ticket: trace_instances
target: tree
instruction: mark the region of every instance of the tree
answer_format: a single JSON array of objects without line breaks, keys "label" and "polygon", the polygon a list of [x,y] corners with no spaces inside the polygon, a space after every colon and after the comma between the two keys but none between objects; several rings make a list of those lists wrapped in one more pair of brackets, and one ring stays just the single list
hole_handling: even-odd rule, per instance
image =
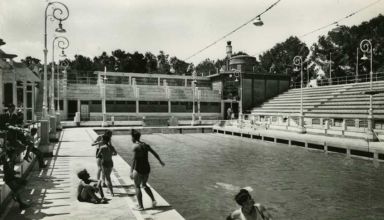
[{"label": "tree", "polygon": [[104,71],[104,67],[108,68],[107,69],[107,71],[113,71],[115,68],[116,61],[115,57],[111,56],[107,56],[109,55],[105,52],[102,52],[102,53],[100,56],[96,57],[93,58],[94,66],[95,64],[95,69],[99,71]]},{"label": "tree", "polygon": [[157,54],[158,66],[158,72],[161,74],[169,74],[170,70],[170,65],[168,60],[169,56],[170,55],[166,54],[162,51],[160,51],[158,56]]},{"label": "tree", "polygon": [[291,73],[293,78],[298,78],[301,72],[293,72],[293,58],[296,56],[301,56],[304,63],[309,53],[309,50],[304,42],[300,41],[297,37],[292,36],[288,38],[288,39],[281,43],[276,44],[273,48],[265,52],[259,56],[260,64],[261,69],[266,72],[273,74],[282,74]]},{"label": "tree", "polygon": [[36,65],[40,66],[41,64],[39,59],[29,56],[28,55],[25,59],[21,59],[21,62],[25,64],[28,68],[33,69]]},{"label": "tree", "polygon": [[129,71],[130,67],[129,66],[129,61],[128,54],[124,51],[120,49],[116,49],[118,50],[112,51],[112,55],[115,59],[116,62],[115,63],[114,70],[116,71],[125,72]]},{"label": "tree", "polygon": [[[328,32],[327,36],[321,36],[318,41],[314,46],[314,54],[311,58],[326,74],[329,78],[329,68],[330,64],[329,59],[329,54],[331,54],[332,66],[332,78],[335,77],[354,76],[356,73],[356,60],[357,50],[359,50],[359,56],[362,57],[362,52],[360,49],[360,42],[364,39],[370,39],[373,47],[373,72],[377,71],[384,70],[384,53],[381,51],[384,51],[384,16],[380,15],[368,21],[356,26],[349,27],[345,26],[340,26]],[[358,61],[359,67],[358,65],[359,74],[369,74],[369,64],[359,59]]]},{"label": "tree", "polygon": [[146,52],[144,58],[145,56],[145,63],[146,61],[145,66],[147,74],[148,73],[152,73],[157,71],[157,66],[158,64],[156,56],[150,52]]},{"label": "tree", "polygon": [[208,59],[206,59],[198,64],[196,67],[196,70],[199,75],[208,75],[216,73],[216,69],[214,61],[211,60],[207,58]]},{"label": "tree", "polygon": [[175,56],[168,59],[171,61],[169,61],[175,72],[173,74],[171,71],[171,74],[178,75],[183,75],[187,73],[188,67],[190,64],[182,60],[180,60]]},{"label": "tree", "polygon": [[89,57],[86,57],[82,55],[75,55],[74,57],[75,59],[69,63],[72,69],[75,69],[79,71],[94,71],[95,69],[94,63],[92,61]]},{"label": "tree", "polygon": [[146,61],[144,55],[136,51],[128,57],[130,57],[129,61],[132,66],[132,72],[139,73],[145,73],[146,71]]}]

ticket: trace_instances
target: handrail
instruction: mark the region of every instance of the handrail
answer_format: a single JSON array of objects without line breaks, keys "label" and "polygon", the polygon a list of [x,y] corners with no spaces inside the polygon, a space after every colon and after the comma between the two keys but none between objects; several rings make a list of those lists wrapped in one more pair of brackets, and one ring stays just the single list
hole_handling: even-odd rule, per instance
[{"label": "handrail", "polygon": [[[365,74],[363,75],[359,75],[358,77],[354,76],[334,77],[336,78],[329,79],[325,79],[317,80],[317,86],[319,87],[323,86],[336,85],[348,84],[357,83],[370,82],[370,74]],[[384,80],[384,76],[383,72],[378,72],[373,74],[372,80],[375,81],[382,81]],[[300,88],[301,86],[300,82],[295,82],[291,84],[291,88]],[[303,84],[303,88],[308,87],[310,87],[310,83],[308,82],[304,82]]]},{"label": "handrail", "polygon": [[383,142],[384,140],[380,139],[380,138],[377,132],[374,131],[374,129],[372,129],[373,134],[378,138],[376,139],[380,142]]}]

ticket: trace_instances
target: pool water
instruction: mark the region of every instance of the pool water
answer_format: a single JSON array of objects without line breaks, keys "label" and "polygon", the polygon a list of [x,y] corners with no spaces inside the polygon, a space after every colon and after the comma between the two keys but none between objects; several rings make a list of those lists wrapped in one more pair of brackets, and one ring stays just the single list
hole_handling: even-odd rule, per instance
[{"label": "pool water", "polygon": [[[142,140],[152,146],[158,153],[166,164],[163,168],[154,157],[150,156],[152,171],[149,182],[168,202],[188,220],[211,220],[225,219],[230,212],[238,208],[233,198],[240,188],[248,186],[252,188],[255,201],[265,205],[275,219],[299,219],[304,220],[317,219],[350,219],[384,219],[384,164],[379,164],[364,160],[347,158],[344,154],[324,153],[320,151],[309,150],[298,147],[289,147],[288,145],[265,142],[220,134],[159,134],[143,135]],[[132,153],[132,143],[129,135],[115,135],[112,140],[118,152],[127,162],[131,163]]]}]

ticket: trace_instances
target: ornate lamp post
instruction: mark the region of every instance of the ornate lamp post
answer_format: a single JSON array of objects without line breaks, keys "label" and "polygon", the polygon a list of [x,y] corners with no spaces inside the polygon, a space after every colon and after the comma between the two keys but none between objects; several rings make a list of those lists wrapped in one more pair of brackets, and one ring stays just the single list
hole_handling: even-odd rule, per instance
[{"label": "ornate lamp post", "polygon": [[[370,40],[366,39],[365,39],[360,42],[360,48],[361,50],[364,54],[362,58],[360,59],[365,60],[370,60],[370,92],[372,92],[373,86],[372,82],[373,80],[372,61],[373,61],[372,44]],[[373,128],[373,106],[372,108],[373,97],[372,93],[370,93],[368,116],[368,128],[369,132],[372,132]],[[366,55],[366,53],[368,53],[370,54],[370,58],[369,59]]]},{"label": "ornate lamp post", "polygon": [[102,103],[102,115],[103,119],[102,123],[102,127],[106,127],[107,126],[107,122],[106,107],[106,90],[107,78],[106,65],[104,68],[104,77],[101,79],[102,83],[102,98],[103,96]]},{"label": "ornate lamp post", "polygon": [[[51,16],[51,20],[58,20],[59,22],[59,26],[55,31],[60,33],[64,33],[65,31],[62,26],[62,21],[66,20],[69,16],[69,12],[68,7],[64,4],[60,2],[54,1],[56,2],[49,2],[46,7],[45,11],[44,24],[44,71],[43,100],[43,108],[42,117],[45,118],[48,116],[48,111],[47,90],[47,53],[48,53],[47,46],[47,18]],[[48,9],[51,5],[52,7],[52,14],[47,15]]]},{"label": "ornate lamp post", "polygon": [[51,71],[52,73],[51,78],[50,97],[51,102],[50,105],[50,112],[51,114],[55,114],[54,97],[54,74],[54,52],[55,44],[57,41],[57,45],[61,50],[62,48],[62,55],[63,57],[67,56],[64,54],[64,49],[67,49],[69,46],[69,42],[67,38],[62,36],[57,36],[53,39],[52,44],[52,58]]},{"label": "ornate lamp post", "polygon": [[295,71],[298,71],[298,67],[300,66],[301,81],[300,92],[300,107],[299,124],[300,129],[299,132],[301,133],[305,133],[304,123],[303,106],[303,61],[301,56],[295,56],[293,60],[293,63],[295,67]]},{"label": "ornate lamp post", "polygon": [[[60,71],[61,67],[63,69],[63,73],[66,73],[66,70],[69,65],[68,61],[66,60],[61,61],[63,62],[59,62],[59,67],[57,73],[57,107],[59,114],[60,112]],[[64,92],[64,87],[66,87],[66,83],[62,82],[63,90]],[[65,78],[64,76],[63,78]]]},{"label": "ornate lamp post", "polygon": [[333,53],[330,53],[329,56],[329,63],[330,61],[329,71],[330,79],[329,77],[330,80],[329,82],[331,86],[332,84],[332,65],[331,54]]},{"label": "ornate lamp post", "polygon": [[356,70],[355,79],[355,83],[359,82],[358,81],[358,64],[359,58],[358,60],[359,54],[359,48],[356,48],[356,53],[357,51],[356,56]]},{"label": "ornate lamp post", "polygon": [[193,70],[192,75],[192,80],[193,78],[192,82],[191,87],[192,85],[192,97],[193,95],[192,100],[193,98],[192,103],[192,118],[191,125],[193,126],[195,123],[195,102],[196,90],[195,92],[196,88],[196,72],[197,71]]}]

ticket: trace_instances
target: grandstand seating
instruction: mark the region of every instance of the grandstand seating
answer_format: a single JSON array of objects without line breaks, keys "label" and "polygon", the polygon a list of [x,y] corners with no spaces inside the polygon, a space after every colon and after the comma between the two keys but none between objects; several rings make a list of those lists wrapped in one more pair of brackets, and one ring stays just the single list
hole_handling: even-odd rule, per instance
[{"label": "grandstand seating", "polygon": [[167,100],[165,87],[163,86],[137,86],[139,90],[139,100],[148,101],[158,101]]},{"label": "grandstand seating", "polygon": [[[107,84],[106,95],[108,100],[136,100],[136,96],[140,101],[168,101],[167,87],[161,86],[154,86],[142,85],[134,86],[122,84]],[[68,84],[67,91],[67,99],[73,99],[92,100],[101,98],[101,91],[99,85],[81,84]],[[169,99],[173,101],[192,101],[193,97],[193,93],[191,87],[177,86],[169,86],[168,89],[169,95]],[[217,102],[221,100],[221,96],[218,91],[209,89],[200,89],[201,96],[201,101],[207,102],[212,101]],[[60,88],[60,93],[63,94],[63,87]],[[138,94],[136,94],[135,88],[139,89],[138,90]]]},{"label": "grandstand seating", "polygon": [[[303,110],[304,116],[316,118],[324,117],[331,118],[367,118],[369,105],[369,95],[363,94],[363,92],[369,90],[369,83],[358,83],[354,84],[335,85],[312,88],[303,88]],[[258,115],[298,115],[300,112],[300,89],[292,89],[268,101],[261,106],[253,109],[251,114]],[[373,111],[375,119],[384,119],[384,93],[373,95]],[[384,81],[373,82],[373,89],[380,89],[384,88]]]}]

